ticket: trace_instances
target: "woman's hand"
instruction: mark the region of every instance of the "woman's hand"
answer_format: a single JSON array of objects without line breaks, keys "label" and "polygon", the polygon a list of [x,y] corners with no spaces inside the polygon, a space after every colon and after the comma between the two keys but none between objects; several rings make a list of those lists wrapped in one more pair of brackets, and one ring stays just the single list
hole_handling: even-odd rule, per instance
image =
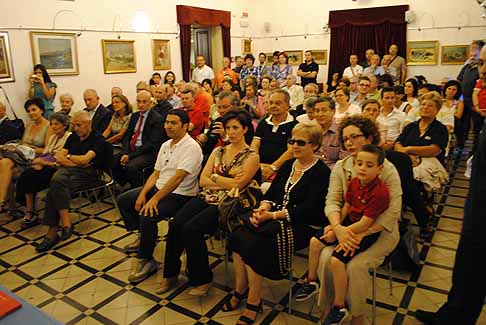
[{"label": "woman's hand", "polygon": [[399,146],[395,148],[395,152],[396,151],[403,153],[408,154],[408,148],[403,146]]},{"label": "woman's hand", "polygon": [[271,165],[263,164],[261,165],[262,177],[264,180],[268,180],[270,177],[274,172],[270,166]]},{"label": "woman's hand", "polygon": [[270,212],[266,210],[257,210],[259,209],[255,210],[252,217],[256,219],[255,220],[258,224],[262,224],[266,221],[272,219],[273,219],[273,213],[275,212]]},{"label": "woman's hand", "polygon": [[322,236],[321,235],[320,239],[324,239],[327,243],[331,243],[335,241],[336,241],[336,236],[334,232],[335,231],[330,230]]},{"label": "woman's hand", "polygon": [[358,242],[356,234],[350,229],[341,225],[338,225],[334,227],[334,231],[337,239],[340,245],[342,245],[345,250],[355,249],[359,247],[359,242]]},{"label": "woman's hand", "polygon": [[340,252],[342,251],[345,253],[342,255],[347,256],[353,256],[355,253],[355,249],[346,249],[342,244],[338,244],[335,249],[336,252]]}]

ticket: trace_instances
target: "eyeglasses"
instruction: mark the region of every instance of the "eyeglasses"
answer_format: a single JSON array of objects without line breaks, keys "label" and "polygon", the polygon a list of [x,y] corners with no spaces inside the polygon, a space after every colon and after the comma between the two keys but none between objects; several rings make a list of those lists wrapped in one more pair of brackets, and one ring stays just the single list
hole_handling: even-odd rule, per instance
[{"label": "eyeglasses", "polygon": [[346,143],[349,139],[352,142],[354,142],[357,138],[362,137],[364,137],[364,134],[352,134],[349,136],[343,136],[343,142]]},{"label": "eyeglasses", "polygon": [[296,144],[301,147],[303,147],[307,144],[310,143],[303,140],[289,139],[287,141],[288,144],[292,145]]}]

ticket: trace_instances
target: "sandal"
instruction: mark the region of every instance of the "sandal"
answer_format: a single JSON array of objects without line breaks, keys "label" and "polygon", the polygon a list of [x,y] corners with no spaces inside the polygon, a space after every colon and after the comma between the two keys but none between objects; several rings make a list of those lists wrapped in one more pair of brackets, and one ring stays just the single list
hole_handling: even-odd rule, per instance
[{"label": "sandal", "polygon": [[26,211],[22,222],[21,227],[23,229],[31,227],[35,225],[39,222],[37,214],[33,211]]},{"label": "sandal", "polygon": [[243,315],[239,317],[238,322],[236,325],[249,325],[254,324],[259,313],[263,312],[262,303],[262,301],[260,301],[259,305],[254,305],[247,303],[246,305],[246,309],[250,311],[255,312],[256,314],[254,319],[250,319],[249,317]]},{"label": "sandal", "polygon": [[[222,307],[222,311],[225,312],[233,311],[239,308],[240,304],[242,303],[243,299],[246,299],[248,295],[248,291],[242,294],[236,291],[235,291],[233,295],[231,296],[229,300],[225,302],[225,303]],[[233,298],[237,299],[237,301],[236,305],[233,305],[232,302]]]}]

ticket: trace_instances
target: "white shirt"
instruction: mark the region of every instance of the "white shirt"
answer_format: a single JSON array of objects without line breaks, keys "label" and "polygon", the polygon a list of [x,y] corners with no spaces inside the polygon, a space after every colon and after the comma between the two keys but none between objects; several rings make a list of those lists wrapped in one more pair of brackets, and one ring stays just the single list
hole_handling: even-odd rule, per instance
[{"label": "white shirt", "polygon": [[394,142],[398,137],[403,129],[403,125],[406,115],[405,113],[398,110],[398,109],[394,108],[388,115],[385,115],[382,110],[376,121],[378,122],[386,127],[386,142]]},{"label": "white shirt", "polygon": [[358,77],[363,73],[363,69],[362,66],[358,65],[357,65],[353,68],[350,66],[345,69],[343,73],[343,77],[348,77],[346,78],[350,79],[353,77]]},{"label": "white shirt", "polygon": [[215,78],[215,75],[213,71],[209,66],[205,65],[201,68],[197,67],[193,70],[192,75],[192,79],[197,82],[201,83],[205,79],[209,79],[211,80]]},{"label": "white shirt", "polygon": [[290,107],[295,109],[298,105],[303,104],[304,100],[304,92],[302,86],[296,85],[292,85],[290,88],[286,86],[286,87],[281,88],[289,93],[290,97]]},{"label": "white shirt", "polygon": [[308,116],[307,114],[302,114],[304,115],[300,115],[296,118],[299,123],[308,124],[314,124],[319,125],[316,119],[311,120]]},{"label": "white shirt", "polygon": [[336,103],[336,105],[334,119],[335,122],[338,126],[344,118],[348,116],[359,114],[361,114],[361,109],[359,106],[352,104],[350,104],[346,112],[339,112],[339,107],[340,107],[338,103]]},{"label": "white shirt", "polygon": [[138,147],[142,146],[142,136],[145,124],[148,116],[149,111],[148,109],[145,113],[141,113],[140,111],[140,114],[136,122],[134,131],[134,135],[138,127],[138,125],[140,121],[140,116],[143,116],[142,124],[140,130],[140,132],[138,136],[136,141],[135,146]]},{"label": "white shirt", "polygon": [[97,110],[100,106],[102,104],[99,104],[99,105],[94,108],[95,109],[90,110],[86,107],[84,110],[87,112],[88,112],[90,119],[92,120],[94,116],[95,115]]},{"label": "white shirt", "polygon": [[183,170],[188,173],[176,189],[171,193],[188,196],[196,196],[199,190],[198,181],[198,177],[203,159],[203,155],[200,146],[193,138],[186,134],[178,143],[171,147],[172,139],[163,143],[159,151],[154,169],[159,171],[159,177],[156,182],[157,189],[162,189],[170,178],[175,176],[177,170]]}]

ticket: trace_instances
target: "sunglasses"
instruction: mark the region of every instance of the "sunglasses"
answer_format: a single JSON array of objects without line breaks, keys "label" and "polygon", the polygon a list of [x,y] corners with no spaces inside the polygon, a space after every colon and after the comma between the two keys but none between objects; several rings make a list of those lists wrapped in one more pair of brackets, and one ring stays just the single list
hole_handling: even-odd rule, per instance
[{"label": "sunglasses", "polygon": [[292,145],[296,144],[301,147],[303,147],[307,144],[310,143],[303,140],[288,139],[287,142],[290,145]]}]

